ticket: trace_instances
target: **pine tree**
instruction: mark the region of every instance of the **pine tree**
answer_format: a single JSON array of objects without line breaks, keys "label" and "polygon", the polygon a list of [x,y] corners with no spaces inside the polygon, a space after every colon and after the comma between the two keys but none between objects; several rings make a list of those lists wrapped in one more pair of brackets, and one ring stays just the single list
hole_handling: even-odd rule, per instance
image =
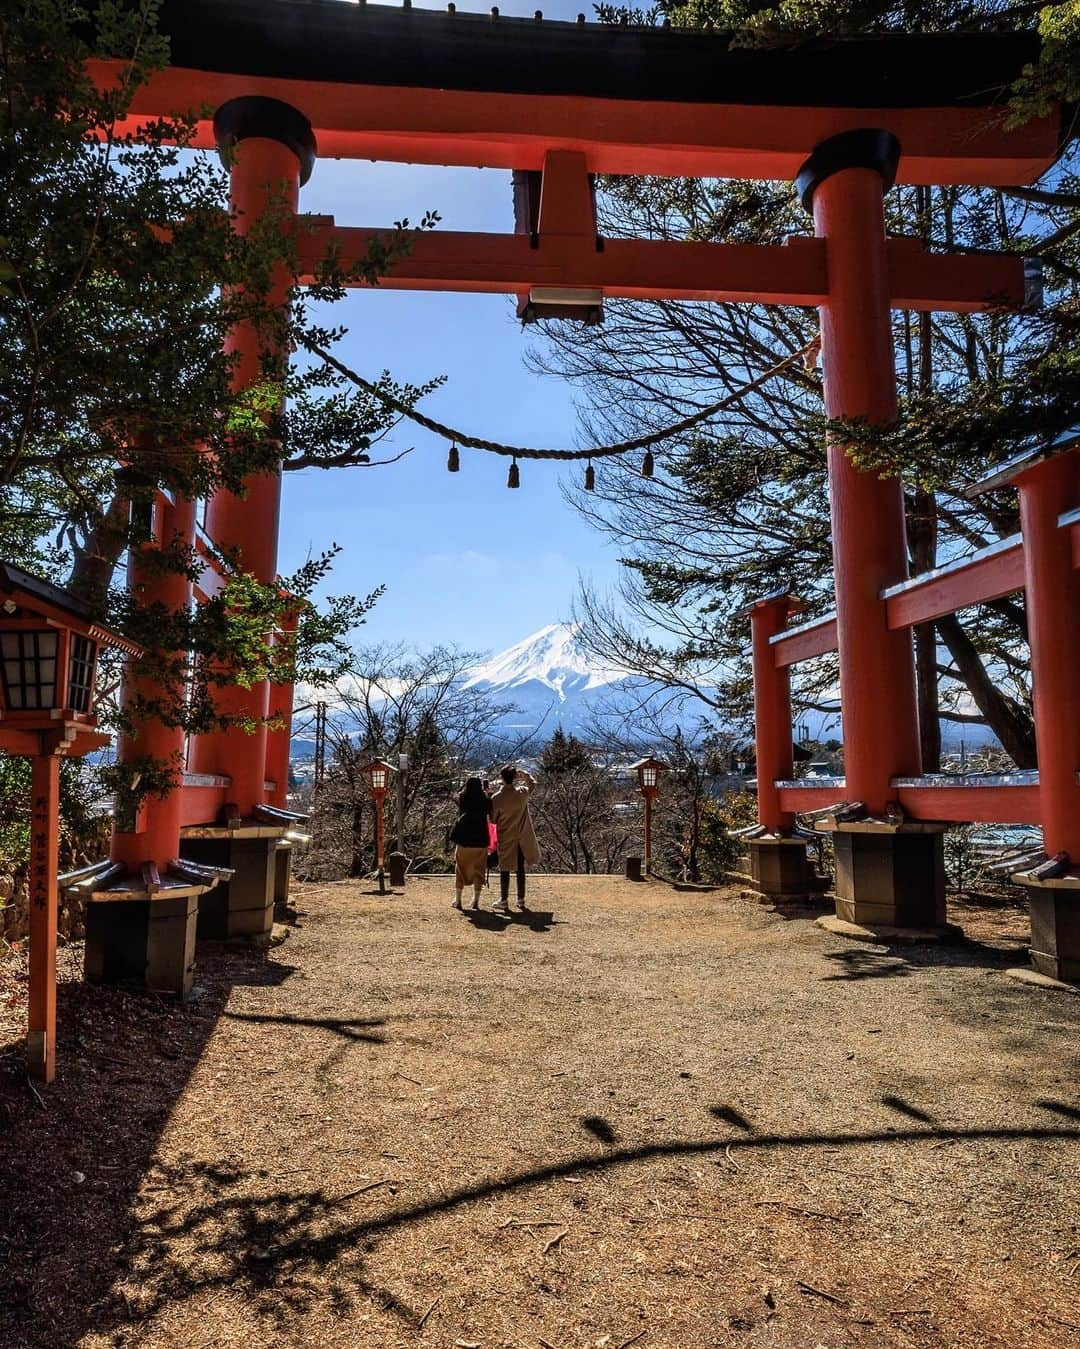
[{"label": "pine tree", "polygon": [[571,733],[569,737],[561,728],[557,728],[541,753],[539,761],[539,770],[545,774],[562,774],[590,768],[592,764],[592,759],[586,746]]}]

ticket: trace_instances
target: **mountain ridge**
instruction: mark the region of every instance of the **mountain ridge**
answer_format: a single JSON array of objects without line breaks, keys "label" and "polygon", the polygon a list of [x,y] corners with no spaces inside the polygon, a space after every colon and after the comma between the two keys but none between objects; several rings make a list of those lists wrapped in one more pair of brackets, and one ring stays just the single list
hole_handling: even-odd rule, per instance
[{"label": "mountain ridge", "polygon": [[[461,687],[474,690],[509,708],[491,728],[493,737],[527,743],[539,734],[538,744],[558,730],[585,738],[600,718],[617,707],[618,693],[628,687],[631,677],[590,655],[579,644],[576,624],[550,623],[488,658],[467,668],[461,675]],[[991,731],[970,724],[957,733],[943,724],[943,744],[948,750],[965,741],[973,748],[994,742]],[[703,709],[689,701],[684,716],[669,706],[668,715],[673,724],[681,722],[685,731],[694,732],[699,726]],[[310,740],[302,735],[294,740],[293,758],[310,754]],[[640,706],[651,690],[635,678],[633,706]],[[841,736],[835,720],[825,728],[829,735]],[[815,728],[811,733],[823,740],[826,736]],[[662,693],[663,685],[651,686]]]}]

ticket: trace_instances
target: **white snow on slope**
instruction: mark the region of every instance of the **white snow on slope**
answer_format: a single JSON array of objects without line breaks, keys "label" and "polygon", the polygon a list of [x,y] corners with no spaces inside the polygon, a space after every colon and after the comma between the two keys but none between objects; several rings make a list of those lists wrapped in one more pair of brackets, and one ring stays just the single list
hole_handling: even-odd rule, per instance
[{"label": "white snow on slope", "polygon": [[539,683],[552,690],[562,702],[569,692],[582,693],[623,679],[625,673],[604,666],[579,647],[574,625],[551,623],[485,662],[466,671],[465,687],[484,685],[499,689],[511,689],[532,682]]}]

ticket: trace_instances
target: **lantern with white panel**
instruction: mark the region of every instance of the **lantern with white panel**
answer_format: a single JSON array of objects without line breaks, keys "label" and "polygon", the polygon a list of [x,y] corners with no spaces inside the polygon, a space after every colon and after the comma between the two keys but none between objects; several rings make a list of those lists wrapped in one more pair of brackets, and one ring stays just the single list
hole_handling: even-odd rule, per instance
[{"label": "lantern with white panel", "polygon": [[659,791],[660,774],[667,770],[667,765],[648,755],[631,766],[632,771],[636,772],[639,790],[644,799],[645,809],[644,854],[644,870],[646,877],[651,873],[652,837],[652,803]]},{"label": "lantern with white panel", "polygon": [[129,656],[138,654],[139,647],[99,623],[92,608],[78,597],[11,563],[0,561],[0,751],[31,760],[29,887],[29,1000],[27,1046],[28,1069],[33,1076],[48,1083],[55,1076],[56,962],[58,903],[59,759],[83,756],[109,744],[109,737],[98,732],[94,700],[98,655],[102,645],[116,647]]},{"label": "lantern with white panel", "polygon": [[391,775],[395,772],[395,767],[384,759],[376,759],[367,764],[364,771],[368,779],[370,793],[375,807],[376,821],[376,859],[380,893],[385,893],[384,844],[384,803],[390,788]]}]

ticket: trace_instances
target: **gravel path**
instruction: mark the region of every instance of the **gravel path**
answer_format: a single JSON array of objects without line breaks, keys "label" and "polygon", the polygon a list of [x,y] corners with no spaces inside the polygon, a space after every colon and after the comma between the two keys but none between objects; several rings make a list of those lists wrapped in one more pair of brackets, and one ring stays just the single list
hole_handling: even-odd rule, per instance
[{"label": "gravel path", "polygon": [[233,952],[200,953],[200,997],[186,1009],[71,983],[62,996],[61,1080],[38,1101],[25,1089],[16,1048],[0,1049],[0,1180],[12,1202],[0,1217],[0,1344],[17,1349],[70,1346],[300,1347],[479,1346],[483,1349],[695,1349],[699,1346],[969,1346],[979,1349],[1080,1345],[1080,1036],[1080,999],[1012,983],[1002,971],[1019,960],[1017,915],[970,914],[981,940],[953,947],[876,948],[848,943],[739,897],[596,878],[538,877],[526,920],[454,914],[444,880],[410,881],[407,897],[378,897],[360,882],[297,888],[298,922],[268,958]]}]

